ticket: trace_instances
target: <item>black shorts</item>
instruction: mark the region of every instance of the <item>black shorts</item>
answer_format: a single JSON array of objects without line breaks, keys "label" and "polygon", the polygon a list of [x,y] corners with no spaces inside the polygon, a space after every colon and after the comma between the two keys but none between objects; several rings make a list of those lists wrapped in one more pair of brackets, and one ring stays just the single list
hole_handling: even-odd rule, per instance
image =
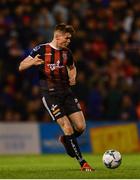
[{"label": "black shorts", "polygon": [[68,116],[69,115],[76,112],[81,111],[81,108],[77,98],[76,99],[71,89],[69,88],[70,89],[60,90],[48,91],[44,94],[43,95],[42,100],[45,107],[49,113],[51,117],[54,121],[66,115]]}]

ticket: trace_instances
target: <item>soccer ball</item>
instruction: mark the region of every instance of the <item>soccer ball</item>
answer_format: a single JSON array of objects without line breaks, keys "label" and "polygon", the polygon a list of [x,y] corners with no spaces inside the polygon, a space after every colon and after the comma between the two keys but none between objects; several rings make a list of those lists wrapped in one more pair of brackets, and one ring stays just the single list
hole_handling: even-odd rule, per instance
[{"label": "soccer ball", "polygon": [[119,167],[121,163],[122,159],[120,152],[119,152],[115,150],[107,150],[103,155],[103,162],[106,167],[112,169]]}]

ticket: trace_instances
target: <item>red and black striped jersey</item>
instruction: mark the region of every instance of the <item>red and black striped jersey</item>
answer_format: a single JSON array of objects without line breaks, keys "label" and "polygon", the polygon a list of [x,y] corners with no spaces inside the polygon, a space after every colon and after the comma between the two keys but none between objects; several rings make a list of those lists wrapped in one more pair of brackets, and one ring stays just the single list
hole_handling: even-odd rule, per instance
[{"label": "red and black striped jersey", "polygon": [[42,44],[38,46],[37,46],[31,51],[30,56],[34,58],[37,54],[39,54],[41,59],[45,60],[44,61],[44,64],[38,66],[39,70],[39,78],[41,89],[46,90],[54,88],[54,89],[68,87],[69,85],[69,80],[68,76],[67,67],[72,68],[73,68],[74,64],[74,62],[73,57],[71,52],[68,48],[58,49],[57,49],[53,47],[48,43],[46,44]]}]

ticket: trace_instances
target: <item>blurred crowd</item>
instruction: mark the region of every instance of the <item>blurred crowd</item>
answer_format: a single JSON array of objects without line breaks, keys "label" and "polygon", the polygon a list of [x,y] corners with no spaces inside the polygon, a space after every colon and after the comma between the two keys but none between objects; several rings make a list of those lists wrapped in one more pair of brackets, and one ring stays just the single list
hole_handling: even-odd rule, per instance
[{"label": "blurred crowd", "polygon": [[77,85],[74,89],[75,94],[79,97],[80,103],[85,115],[88,120],[97,120],[139,121],[140,119],[140,0],[50,0],[1,0],[0,3],[0,121],[5,122],[21,122],[26,121],[45,122],[49,122],[50,118],[41,101],[38,80],[37,71],[34,67],[22,73],[18,72],[19,63],[25,58],[36,45],[48,42],[52,39],[53,30],[56,24],[63,22],[73,25],[76,31],[71,43],[70,47],[73,53],[76,63],[78,73],[77,78]]}]

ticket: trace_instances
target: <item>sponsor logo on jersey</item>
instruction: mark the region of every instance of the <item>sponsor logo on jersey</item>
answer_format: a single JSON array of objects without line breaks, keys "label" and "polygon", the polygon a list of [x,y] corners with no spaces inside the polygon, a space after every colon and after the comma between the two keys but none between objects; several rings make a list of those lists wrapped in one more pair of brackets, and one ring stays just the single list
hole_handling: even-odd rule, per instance
[{"label": "sponsor logo on jersey", "polygon": [[50,71],[54,71],[56,68],[60,68],[59,69],[64,67],[64,65],[60,65],[60,61],[59,60],[54,64],[47,64],[47,66],[52,70]]}]

